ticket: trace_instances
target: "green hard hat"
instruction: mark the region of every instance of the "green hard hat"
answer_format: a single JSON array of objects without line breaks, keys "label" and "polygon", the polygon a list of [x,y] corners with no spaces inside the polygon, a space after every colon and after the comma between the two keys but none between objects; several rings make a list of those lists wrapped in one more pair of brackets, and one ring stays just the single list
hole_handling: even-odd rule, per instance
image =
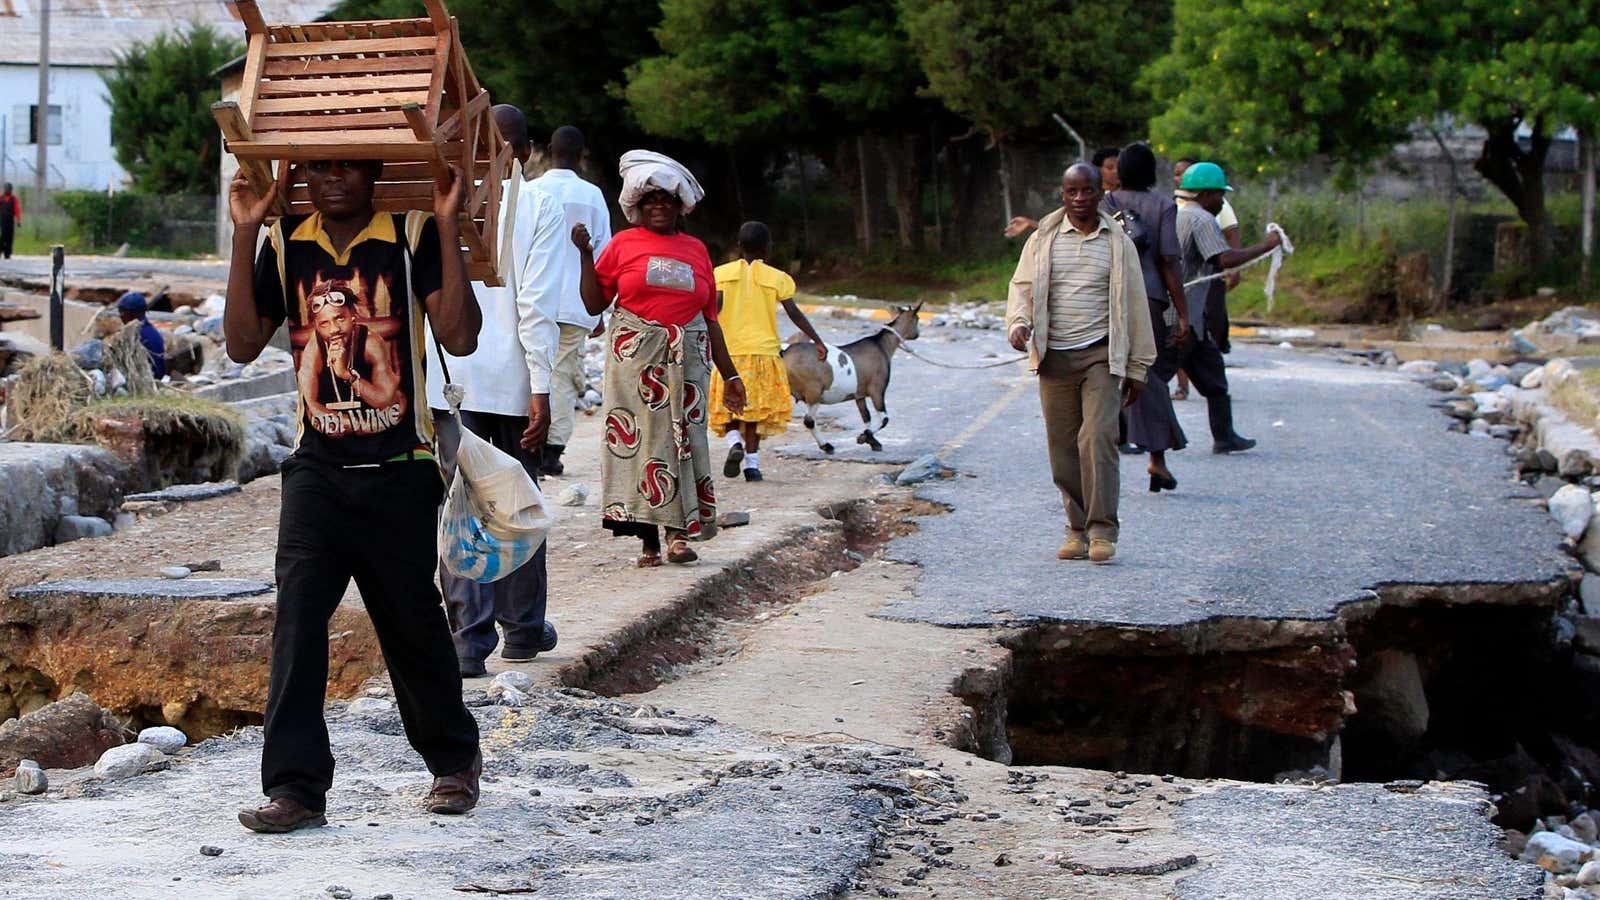
[{"label": "green hard hat", "polygon": [[1192,191],[1212,190],[1233,191],[1232,187],[1227,184],[1223,169],[1217,164],[1209,162],[1198,162],[1189,166],[1184,172],[1180,187],[1185,190]]}]

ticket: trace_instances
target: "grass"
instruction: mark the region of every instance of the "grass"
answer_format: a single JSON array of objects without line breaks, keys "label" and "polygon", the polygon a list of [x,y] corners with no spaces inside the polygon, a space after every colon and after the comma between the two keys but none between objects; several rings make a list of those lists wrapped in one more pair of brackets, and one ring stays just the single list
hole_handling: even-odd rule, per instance
[{"label": "grass", "polygon": [[1577,424],[1586,428],[1593,429],[1600,424],[1600,370],[1587,369],[1579,371],[1580,378],[1566,380],[1548,391],[1549,401]]}]

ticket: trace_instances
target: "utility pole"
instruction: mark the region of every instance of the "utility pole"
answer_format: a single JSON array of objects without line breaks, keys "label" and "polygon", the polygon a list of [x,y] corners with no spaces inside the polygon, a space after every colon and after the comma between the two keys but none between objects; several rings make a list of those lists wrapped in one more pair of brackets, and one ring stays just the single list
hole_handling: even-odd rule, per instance
[{"label": "utility pole", "polygon": [[47,192],[49,102],[49,36],[50,0],[40,0],[40,45],[38,58],[39,74],[37,109],[35,120],[36,138],[36,163],[35,196],[32,202],[35,209],[43,209]]}]

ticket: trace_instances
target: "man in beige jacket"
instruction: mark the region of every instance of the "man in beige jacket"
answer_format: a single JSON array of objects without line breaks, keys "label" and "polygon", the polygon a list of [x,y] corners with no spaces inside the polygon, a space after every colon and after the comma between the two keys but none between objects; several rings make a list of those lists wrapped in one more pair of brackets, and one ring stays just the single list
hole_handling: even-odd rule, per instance
[{"label": "man in beige jacket", "polygon": [[1067,516],[1067,537],[1056,555],[1062,560],[1111,561],[1119,531],[1118,507],[1120,478],[1117,442],[1120,409],[1133,403],[1145,385],[1147,371],[1157,354],[1136,247],[1120,225],[1098,208],[1103,194],[1099,171],[1082,162],[1067,169],[1062,178],[1062,207],[1044,218],[1025,245],[1009,288],[1006,322],[1009,341],[1018,351],[1026,350],[1038,375],[1052,477],[1061,493]]}]

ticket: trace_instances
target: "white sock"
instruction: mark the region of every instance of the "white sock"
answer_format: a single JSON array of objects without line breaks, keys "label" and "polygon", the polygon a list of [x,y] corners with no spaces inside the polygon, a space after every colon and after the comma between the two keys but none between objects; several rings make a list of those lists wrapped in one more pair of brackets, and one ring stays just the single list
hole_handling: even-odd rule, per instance
[{"label": "white sock", "polygon": [[742,436],[739,430],[735,429],[726,433],[725,437],[727,445],[730,449],[735,446],[743,446],[743,441]]},{"label": "white sock", "polygon": [[760,469],[759,458],[759,454],[755,452],[746,453],[743,464],[745,469]]}]

